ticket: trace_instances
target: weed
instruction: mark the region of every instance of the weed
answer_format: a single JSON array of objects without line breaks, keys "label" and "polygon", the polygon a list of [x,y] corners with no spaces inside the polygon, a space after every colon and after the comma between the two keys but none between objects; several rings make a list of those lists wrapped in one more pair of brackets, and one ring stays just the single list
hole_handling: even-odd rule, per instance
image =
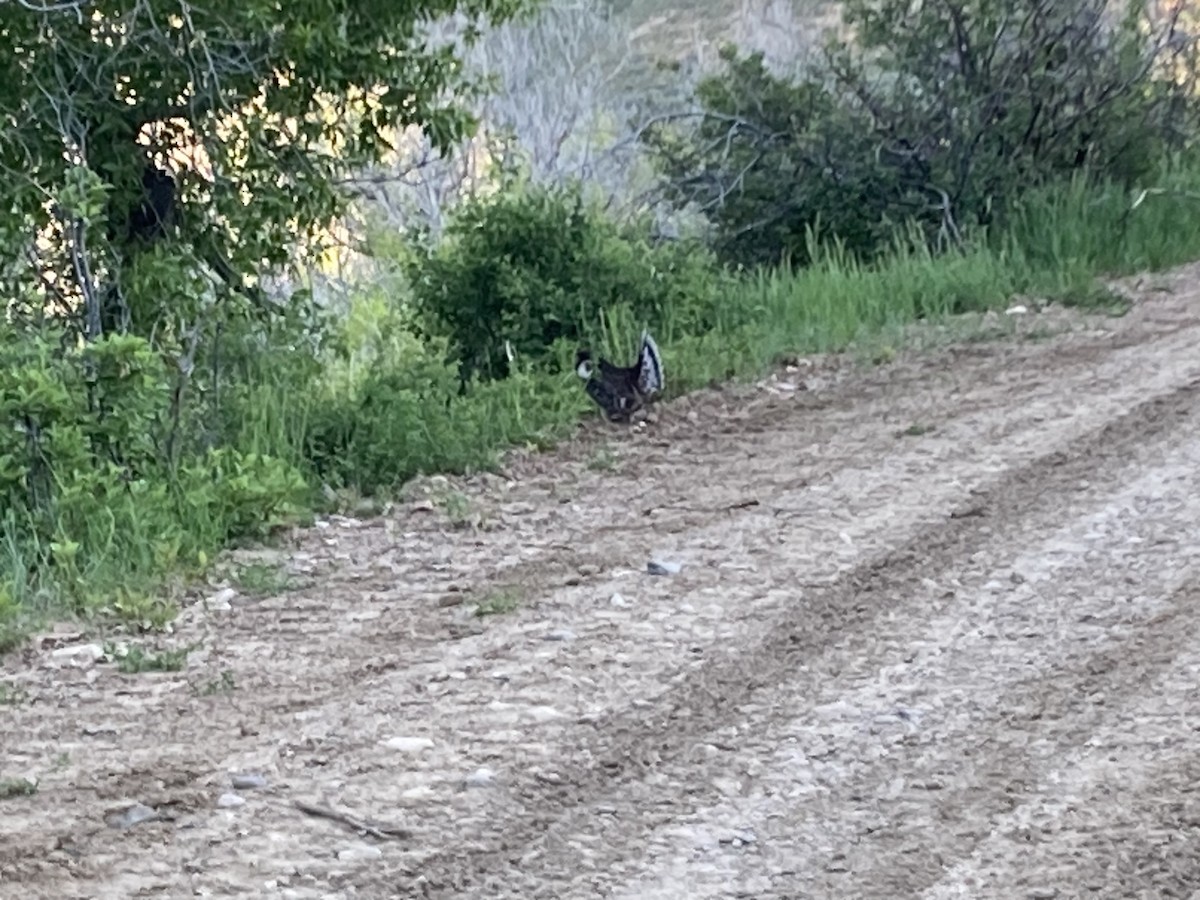
[{"label": "weed", "polygon": [[513,611],[519,607],[521,600],[520,594],[511,589],[506,588],[490,592],[478,605],[474,614],[478,617],[483,617],[508,613]]},{"label": "weed", "polygon": [[896,349],[888,344],[878,348],[872,358],[873,365],[887,365],[894,361],[896,357]]},{"label": "weed", "polygon": [[174,618],[178,610],[177,605],[169,599],[122,587],[115,589],[106,610],[122,621],[136,625],[143,630],[152,631],[160,631]]},{"label": "weed", "polygon": [[180,671],[185,665],[189,654],[199,645],[190,645],[186,647],[149,653],[143,646],[133,644],[122,647],[109,643],[104,646],[104,656],[117,664],[118,671],[125,674],[135,674],[149,672],[169,672]]},{"label": "weed", "polygon": [[24,704],[28,699],[28,695],[26,691],[20,687],[7,682],[0,682],[0,706],[14,706]]},{"label": "weed", "polygon": [[228,670],[223,670],[218,677],[209,679],[195,689],[195,693],[199,696],[211,696],[230,693],[236,690],[236,683],[233,673]]},{"label": "weed", "polygon": [[1021,334],[1021,340],[1032,342],[1039,342],[1049,340],[1057,336],[1060,332],[1054,329],[1042,326],[1037,326],[1028,329]]},{"label": "weed", "polygon": [[589,470],[601,472],[606,472],[615,470],[619,464],[619,460],[615,453],[607,447],[596,448],[589,458],[586,464]]},{"label": "weed", "polygon": [[37,783],[24,778],[4,778],[0,780],[0,799],[5,799],[23,796],[31,796],[37,792]]},{"label": "weed", "polygon": [[258,596],[270,596],[282,593],[292,588],[295,582],[289,574],[279,565],[264,563],[248,563],[238,568],[234,578],[240,588],[247,594]]},{"label": "weed", "polygon": [[1133,307],[1128,297],[1098,282],[1091,282],[1083,285],[1073,286],[1062,291],[1058,298],[1064,305],[1073,306],[1088,311],[1105,314],[1111,317],[1122,317]]},{"label": "weed", "polygon": [[935,430],[935,426],[926,424],[914,423],[905,428],[900,430],[895,433],[896,438],[911,437],[919,437],[930,433]]},{"label": "weed", "polygon": [[446,516],[454,528],[464,528],[479,524],[480,518],[476,513],[469,497],[460,491],[452,490],[446,490],[437,497],[436,503]]}]

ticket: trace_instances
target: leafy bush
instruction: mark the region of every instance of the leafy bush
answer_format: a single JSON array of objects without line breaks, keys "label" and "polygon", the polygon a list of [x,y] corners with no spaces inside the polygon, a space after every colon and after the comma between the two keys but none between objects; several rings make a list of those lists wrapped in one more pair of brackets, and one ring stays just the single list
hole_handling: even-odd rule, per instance
[{"label": "leafy bush", "polygon": [[112,603],[139,582],[151,583],[175,566],[194,566],[231,537],[260,535],[275,525],[295,519],[309,501],[309,489],[300,472],[288,462],[228,448],[184,456],[178,466],[166,448],[177,423],[170,416],[172,389],[164,362],[141,337],[114,336],[65,350],[42,334],[7,332],[0,344],[0,511],[0,597],[34,593],[53,595],[81,609]]},{"label": "leafy bush", "polygon": [[822,61],[793,80],[771,73],[760,54],[744,56],[727,47],[725,72],[702,82],[696,96],[706,115],[691,133],[659,127],[649,133],[676,200],[704,208],[715,226],[717,250],[724,259],[750,264],[808,263],[807,229],[840,238],[852,252],[871,255],[889,249],[897,224],[918,222],[930,242],[955,245],[972,225],[990,223],[1031,188],[1080,173],[1129,185],[1144,177],[1166,151],[1184,145],[1196,127],[1194,45],[1178,27],[1179,5],[1164,19],[1152,20],[1144,0],[1128,0],[1123,18],[1107,14],[1103,0],[1068,0],[1064,2],[969,0],[914,4],[901,0],[847,0],[843,16],[857,43],[832,39]]},{"label": "leafy bush", "polygon": [[579,189],[526,188],[504,190],[493,196],[468,202],[457,209],[438,244],[425,246],[409,258],[406,267],[416,305],[428,333],[445,335],[461,380],[505,378],[510,374],[509,348],[515,357],[538,364],[554,359],[554,342],[587,340],[600,332],[602,314],[616,305],[626,306],[635,318],[656,328],[669,324],[695,333],[712,327],[721,279],[715,260],[702,248],[683,243],[656,246],[630,228],[622,228],[598,211],[587,207]]}]

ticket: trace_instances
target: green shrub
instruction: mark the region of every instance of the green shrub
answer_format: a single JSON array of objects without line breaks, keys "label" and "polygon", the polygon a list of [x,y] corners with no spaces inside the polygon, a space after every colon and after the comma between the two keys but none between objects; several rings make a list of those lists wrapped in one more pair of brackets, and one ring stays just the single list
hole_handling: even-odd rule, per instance
[{"label": "green shrub", "polygon": [[959,245],[976,225],[996,223],[1028,190],[1078,176],[1130,185],[1141,182],[1167,152],[1185,145],[1197,131],[1195,44],[1176,29],[1180,6],[1154,21],[1144,0],[1126,0],[1123,17],[1110,16],[1101,0],[1015,0],[952,0],[914,5],[905,0],[848,0],[842,10],[855,42],[832,39],[822,60],[793,79],[770,71],[761,54],[740,55],[732,48],[724,49],[725,72],[702,81],[696,95],[704,114],[693,131],[666,124],[647,132],[677,203],[694,205],[708,214],[715,228],[715,248],[724,260],[746,264],[809,263],[807,230],[842,240],[851,252],[867,257],[889,251],[896,227],[916,222],[932,246]]},{"label": "green shrub", "polygon": [[[84,612],[103,607],[144,620],[149,606],[136,598],[155,596],[155,584],[175,569],[197,567],[230,538],[263,534],[275,525],[297,520],[308,504],[312,493],[299,470],[286,461],[229,448],[172,456],[165,448],[180,424],[172,415],[174,393],[164,360],[140,336],[113,336],[64,350],[52,334],[10,330],[0,342],[0,599],[0,620],[59,603]],[[0,632],[12,629],[12,622],[0,621]]]},{"label": "green shrub", "polygon": [[[427,354],[382,361],[352,392],[330,392],[314,405],[305,451],[314,471],[326,484],[372,493],[393,489],[418,473],[478,471],[494,464],[500,451],[526,442],[545,447],[569,430],[585,403],[572,372],[559,375],[516,369],[506,379],[460,385],[455,369]],[[561,341],[556,348],[560,360],[572,351]]]},{"label": "green shrub", "polygon": [[182,467],[177,481],[182,514],[189,517],[200,515],[213,524],[211,529],[222,543],[245,536],[264,537],[275,528],[301,519],[311,506],[313,492],[300,471],[286,461],[255,453],[246,453],[234,448],[215,448],[197,460]]},{"label": "green shrub", "polygon": [[602,213],[585,205],[580,189],[507,188],[493,196],[466,202],[454,212],[442,240],[411,255],[406,266],[416,308],[428,333],[447,336],[452,361],[457,364],[460,380],[505,378],[511,373],[510,355],[535,365],[557,361],[551,348],[557,340],[588,341],[600,333],[602,312],[617,305],[626,306],[637,320],[656,329],[666,324],[693,332],[711,328],[722,281],[715,261],[704,249],[683,243],[655,247],[632,227],[621,228]]}]

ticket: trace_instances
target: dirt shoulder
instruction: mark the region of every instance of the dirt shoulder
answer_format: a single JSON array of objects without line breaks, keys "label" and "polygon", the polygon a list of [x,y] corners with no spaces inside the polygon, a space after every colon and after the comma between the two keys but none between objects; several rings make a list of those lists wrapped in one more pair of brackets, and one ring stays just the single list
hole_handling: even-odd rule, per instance
[{"label": "dirt shoulder", "polygon": [[[1193,724],[1200,709],[1200,611],[1193,523],[1200,518],[1200,267],[1160,278],[1122,319],[1067,317],[1071,330],[1041,339],[1031,315],[1025,340],[957,344],[866,371],[820,364],[754,387],[703,392],[662,407],[657,423],[630,432],[597,423],[555,454],[515,458],[504,474],[455,484],[456,528],[441,508],[413,502],[378,520],[330,519],[275,553],[296,583],[266,598],[228,593],[186,609],[169,643],[198,646],[180,673],[125,675],[97,662],[84,640],[44,641],[3,666],[21,701],[0,708],[1,776],[37,778],[36,794],[0,799],[0,896],[55,897],[915,897],[1185,896],[1200,874],[1184,833],[1200,814]],[[375,834],[296,808],[297,801],[345,812]],[[134,802],[156,811],[155,820],[113,827]],[[230,773],[261,775],[265,787],[235,790]],[[650,558],[679,565],[675,574],[647,575]]]}]

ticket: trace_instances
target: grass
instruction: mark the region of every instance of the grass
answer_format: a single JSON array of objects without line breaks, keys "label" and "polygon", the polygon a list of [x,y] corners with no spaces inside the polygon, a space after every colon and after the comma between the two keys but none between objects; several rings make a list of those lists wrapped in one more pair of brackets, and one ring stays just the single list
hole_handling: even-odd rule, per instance
[{"label": "grass", "polygon": [[589,470],[599,472],[610,472],[616,470],[619,465],[619,459],[615,453],[609,447],[599,447],[589,457],[585,465]]},{"label": "grass", "polygon": [[37,793],[37,783],[24,778],[0,778],[0,799],[5,799],[26,796],[31,796]]},{"label": "grass", "polygon": [[903,429],[899,430],[895,433],[896,438],[913,437],[919,437],[931,433],[936,430],[934,425],[919,423],[914,423]]},{"label": "grass", "polygon": [[256,562],[244,564],[238,568],[234,575],[234,580],[245,593],[255,596],[269,596],[279,594],[291,589],[294,585],[293,579],[280,565]]},{"label": "grass", "polygon": [[119,672],[126,674],[137,674],[149,672],[174,672],[182,670],[194,646],[156,652],[148,651],[142,646],[134,644],[122,647],[107,643],[104,648],[105,657],[115,662]]},{"label": "grass", "polygon": [[475,615],[481,618],[491,616],[500,615],[514,611],[520,606],[521,600],[520,594],[514,590],[507,588],[501,588],[493,591],[486,595],[479,603],[476,608]]},{"label": "grass", "polygon": [[[257,369],[249,363],[226,437],[233,457],[194,472],[184,491],[153,482],[109,492],[101,502],[85,482],[78,493],[84,513],[39,537],[12,514],[0,521],[0,652],[17,645],[29,630],[52,616],[111,616],[152,632],[174,616],[177,585],[206,570],[215,555],[239,534],[262,538],[274,524],[299,521],[319,504],[322,481],[334,497],[388,494],[416,474],[455,473],[492,468],[509,447],[547,448],[571,434],[582,417],[597,414],[567,366],[561,377],[521,369],[506,381],[479,385],[458,397],[454,371],[442,361],[444,347],[422,344],[403,322],[380,324],[395,308],[365,288],[365,310],[351,315],[360,349],[303,381],[285,357],[266,355]],[[1127,303],[1097,282],[1097,276],[1161,269],[1199,257],[1200,166],[1169,166],[1139,205],[1120,187],[1089,187],[1080,182],[1027,194],[1002,224],[959,251],[938,257],[910,240],[898,239],[893,253],[875,265],[863,265],[835,246],[822,246],[810,268],[756,273],[729,280],[714,329],[697,335],[670,314],[656,334],[666,362],[669,395],[733,377],[757,377],[781,359],[857,348],[876,364],[886,364],[916,321],[943,321],[957,312],[1004,309],[1014,296],[1050,298],[1119,316]],[[122,672],[176,670],[186,662],[187,650],[154,654],[132,647],[116,661]],[[435,500],[450,522],[460,528],[476,524],[479,516],[466,496],[450,491]],[[275,593],[287,584],[279,569],[245,567],[238,578],[253,593]],[[617,307],[607,322],[611,345],[632,348],[640,325]],[[504,613],[519,604],[516,596],[502,590],[479,605],[480,616]],[[611,471],[618,459],[600,449],[586,464],[596,471]],[[377,393],[363,398],[361,388],[374,376]]]},{"label": "grass", "polygon": [[192,688],[197,696],[205,697],[233,693],[237,688],[236,679],[231,670],[222,670],[219,676],[207,679]]},{"label": "grass", "polygon": [[476,513],[469,497],[461,492],[448,489],[438,495],[435,503],[443,512],[453,527],[458,528],[466,528],[479,522],[479,517]]}]

